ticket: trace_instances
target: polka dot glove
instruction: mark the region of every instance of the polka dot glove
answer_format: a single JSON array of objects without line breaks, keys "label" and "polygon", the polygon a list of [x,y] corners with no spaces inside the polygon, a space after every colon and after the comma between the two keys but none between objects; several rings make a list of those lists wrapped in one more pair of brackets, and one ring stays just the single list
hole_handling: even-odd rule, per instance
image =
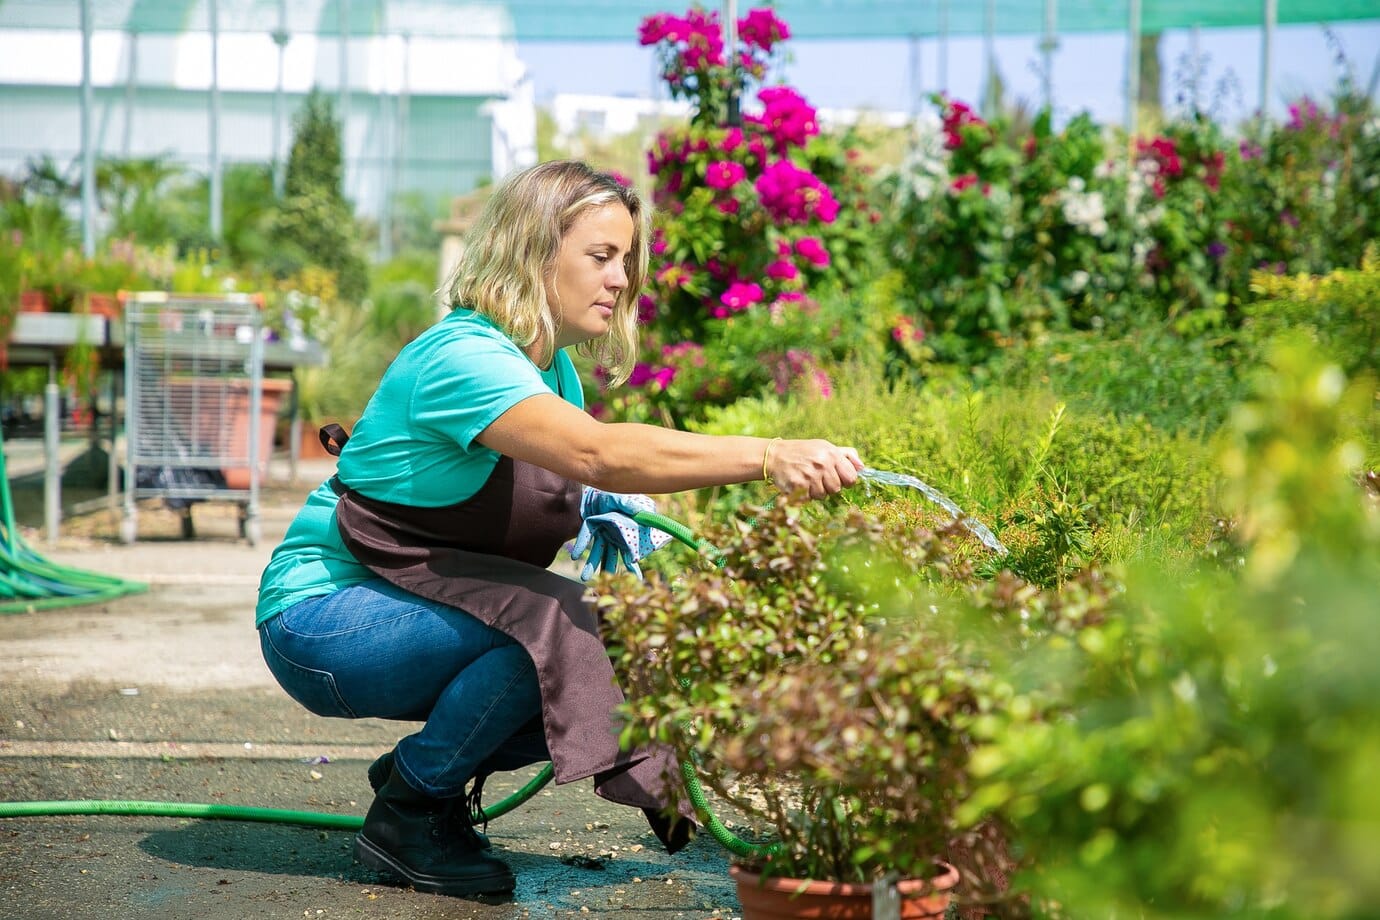
[{"label": "polka dot glove", "polygon": [[597,572],[616,573],[620,564],[639,579],[643,578],[639,561],[671,540],[671,536],[662,531],[639,524],[632,516],[640,512],[655,512],[655,503],[645,495],[612,493],[585,487],[581,501],[582,526],[571,550],[571,559],[579,559],[589,554],[580,576],[582,581],[589,581]]}]

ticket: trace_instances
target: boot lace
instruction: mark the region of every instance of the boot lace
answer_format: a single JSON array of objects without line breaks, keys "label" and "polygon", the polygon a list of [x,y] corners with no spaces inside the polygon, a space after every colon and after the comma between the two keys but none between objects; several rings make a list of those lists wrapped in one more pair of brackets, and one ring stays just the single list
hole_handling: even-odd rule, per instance
[{"label": "boot lace", "polygon": [[475,777],[471,788],[464,798],[464,806],[469,825],[473,828],[476,824],[480,826],[481,831],[487,831],[487,818],[482,805],[482,791],[487,774],[480,774]]}]

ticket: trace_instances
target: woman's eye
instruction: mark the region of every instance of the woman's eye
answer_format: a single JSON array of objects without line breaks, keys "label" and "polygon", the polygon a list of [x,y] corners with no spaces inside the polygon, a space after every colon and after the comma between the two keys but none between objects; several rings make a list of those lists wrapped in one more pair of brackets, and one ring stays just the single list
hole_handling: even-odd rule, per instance
[{"label": "woman's eye", "polygon": [[609,255],[601,253],[597,253],[592,256],[599,264],[606,264],[609,260]]}]

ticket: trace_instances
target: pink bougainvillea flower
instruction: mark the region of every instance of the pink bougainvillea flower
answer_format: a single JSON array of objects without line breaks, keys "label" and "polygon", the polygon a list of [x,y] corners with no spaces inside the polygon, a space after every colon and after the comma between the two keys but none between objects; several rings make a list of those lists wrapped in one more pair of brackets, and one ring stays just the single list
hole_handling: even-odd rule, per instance
[{"label": "pink bougainvillea flower", "polygon": [[715,208],[722,213],[728,215],[736,215],[740,209],[740,203],[737,199],[731,198],[714,202]]},{"label": "pink bougainvillea flower", "polygon": [[791,32],[786,22],[777,17],[771,8],[757,8],[751,10],[747,16],[738,20],[738,32],[745,44],[769,53],[775,44],[791,37]]},{"label": "pink bougainvillea flower", "polygon": [[653,377],[653,371],[652,366],[644,362],[636,362],[628,379],[628,384],[633,387],[642,387]]},{"label": "pink bougainvillea flower", "polygon": [[643,294],[639,296],[638,305],[638,323],[645,325],[654,321],[658,314],[656,302],[649,295]]},{"label": "pink bougainvillea flower", "polygon": [[725,62],[723,54],[723,37],[717,12],[708,13],[700,9],[693,9],[688,12],[684,21],[689,32],[683,38],[684,46],[680,52],[680,63],[683,69],[689,71],[698,71],[723,66]]},{"label": "pink bougainvillea flower", "polygon": [[685,365],[703,367],[706,362],[703,345],[693,341],[683,341],[675,344],[664,345],[661,350],[663,359]]},{"label": "pink bougainvillea flower", "polygon": [[644,46],[656,44],[664,40],[674,42],[682,40],[689,34],[689,26],[685,19],[666,13],[659,13],[644,17],[638,28],[639,43]]},{"label": "pink bougainvillea flower", "polygon": [[717,189],[727,189],[746,178],[746,169],[742,164],[731,161],[721,161],[710,162],[706,169],[705,182],[709,187]]},{"label": "pink bougainvillea flower", "polygon": [[730,153],[743,145],[744,139],[742,129],[737,126],[728,128],[719,144],[719,150],[725,153]]},{"label": "pink bougainvillea flower", "polygon": [[817,395],[825,399],[831,398],[833,394],[832,381],[828,374],[821,369],[815,369],[813,373],[813,382]]},{"label": "pink bougainvillea flower", "polygon": [[763,290],[759,285],[753,282],[744,282],[740,281],[732,283],[720,297],[721,304],[729,310],[735,312],[741,312],[760,302],[763,297]]},{"label": "pink bougainvillea flower", "polygon": [[805,223],[812,219],[827,223],[834,222],[838,212],[838,205],[827,185],[811,172],[783,159],[769,165],[754,184],[763,206],[775,220],[796,223]]},{"label": "pink bougainvillea flower", "polygon": [[745,117],[744,121],[759,127],[772,138],[778,151],[803,146],[809,138],[819,133],[816,110],[798,93],[789,87],[780,86],[764,88],[757,93],[764,108],[761,115]]},{"label": "pink bougainvillea flower", "polygon": [[765,270],[768,277],[780,281],[790,281],[799,277],[800,271],[793,262],[783,259],[779,259],[768,264]]},{"label": "pink bougainvillea flower", "polygon": [[830,254],[820,239],[812,236],[803,237],[795,243],[794,249],[795,253],[805,259],[813,265],[820,268],[827,267],[830,263]]}]

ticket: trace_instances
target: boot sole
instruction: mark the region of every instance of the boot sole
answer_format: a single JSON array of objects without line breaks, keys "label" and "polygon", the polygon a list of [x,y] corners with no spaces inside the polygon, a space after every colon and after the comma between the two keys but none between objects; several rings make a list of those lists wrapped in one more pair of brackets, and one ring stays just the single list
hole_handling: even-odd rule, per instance
[{"label": "boot sole", "polygon": [[466,879],[453,879],[419,874],[404,866],[362,835],[356,835],[354,853],[356,859],[366,867],[397,876],[405,880],[418,891],[451,896],[493,895],[511,893],[515,887],[515,878],[511,872],[506,870]]}]

